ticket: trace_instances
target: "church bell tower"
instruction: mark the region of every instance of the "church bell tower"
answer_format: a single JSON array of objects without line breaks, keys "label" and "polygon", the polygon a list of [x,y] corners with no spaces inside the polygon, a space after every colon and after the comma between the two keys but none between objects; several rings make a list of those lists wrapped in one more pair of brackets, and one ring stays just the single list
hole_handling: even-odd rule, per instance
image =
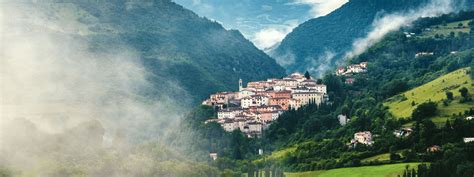
[{"label": "church bell tower", "polygon": [[243,87],[242,84],[243,86],[242,82],[242,79],[239,79],[239,91],[242,91]]}]

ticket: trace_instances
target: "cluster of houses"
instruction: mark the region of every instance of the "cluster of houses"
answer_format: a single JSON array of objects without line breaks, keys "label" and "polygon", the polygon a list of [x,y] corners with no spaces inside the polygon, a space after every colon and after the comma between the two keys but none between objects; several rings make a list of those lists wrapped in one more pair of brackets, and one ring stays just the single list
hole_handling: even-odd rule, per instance
[{"label": "cluster of houses", "polygon": [[404,33],[406,37],[406,38],[410,38],[415,36],[416,34],[412,32],[404,32]]},{"label": "cluster of houses", "polygon": [[336,75],[341,76],[345,76],[345,83],[348,84],[354,84],[352,83],[356,80],[352,76],[359,73],[367,72],[367,70],[368,62],[362,62],[358,64],[353,64],[346,67],[339,67],[336,71]]},{"label": "cluster of houses", "polygon": [[358,132],[354,134],[354,138],[352,139],[348,145],[351,147],[355,147],[357,144],[361,144],[370,146],[374,144],[374,142],[372,138],[372,133],[369,131],[366,131],[362,132]]},{"label": "cluster of houses", "polygon": [[369,62],[362,62],[358,64],[353,64],[346,67],[339,67],[336,72],[336,75],[340,76],[340,75],[344,76],[348,76],[359,73],[366,72],[367,67],[368,63]]},{"label": "cluster of houses", "polygon": [[310,103],[318,105],[328,100],[327,91],[327,87],[311,78],[299,73],[294,73],[281,79],[269,79],[262,81],[249,82],[244,89],[242,80],[239,80],[239,92],[222,92],[210,95],[210,97],[201,104],[211,106],[217,109],[217,119],[211,119],[206,121],[206,123],[213,122],[219,123],[225,130],[230,132],[239,129],[249,137],[256,137],[260,136],[262,132],[271,122],[275,120],[285,111],[292,109],[296,110]]},{"label": "cluster of houses", "polygon": [[399,130],[395,130],[393,133],[397,138],[408,137],[412,132],[413,134],[413,129],[411,128],[403,128]]}]

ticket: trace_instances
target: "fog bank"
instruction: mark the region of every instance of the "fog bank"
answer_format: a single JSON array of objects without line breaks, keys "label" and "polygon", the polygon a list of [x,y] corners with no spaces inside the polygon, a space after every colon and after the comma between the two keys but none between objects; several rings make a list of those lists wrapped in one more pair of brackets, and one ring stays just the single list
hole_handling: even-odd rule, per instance
[{"label": "fog bank", "polygon": [[[0,70],[0,167],[4,166],[21,171],[25,171],[42,176],[69,176],[73,173],[86,174],[90,176],[145,176],[158,173],[160,164],[171,158],[175,152],[160,156],[153,157],[149,155],[157,152],[136,150],[140,147],[156,148],[154,144],[161,142],[169,131],[177,126],[185,108],[173,105],[172,99],[144,97],[146,91],[154,89],[147,79],[149,74],[140,63],[139,53],[123,44],[110,44],[108,51],[97,51],[90,44],[88,35],[94,35],[84,26],[70,17],[70,11],[64,12],[63,7],[69,7],[66,2],[56,9],[53,4],[50,9],[45,9],[43,4],[7,2],[1,2],[0,17],[0,57],[1,61]],[[160,152],[168,148],[162,146]],[[62,167],[68,170],[61,172]],[[141,165],[149,165],[144,167],[137,167]],[[146,155],[138,158],[139,154]]]}]

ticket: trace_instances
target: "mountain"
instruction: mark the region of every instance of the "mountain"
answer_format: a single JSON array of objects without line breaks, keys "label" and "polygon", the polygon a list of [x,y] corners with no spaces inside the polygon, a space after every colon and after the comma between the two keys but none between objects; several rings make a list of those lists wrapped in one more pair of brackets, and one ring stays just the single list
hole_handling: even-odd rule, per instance
[{"label": "mountain", "polygon": [[[327,86],[332,104],[318,107],[308,107],[284,113],[268,127],[263,142],[272,142],[278,154],[285,152],[286,156],[274,158],[295,171],[321,170],[379,164],[384,162],[361,160],[388,154],[390,163],[415,162],[426,156],[417,156],[416,153],[426,153],[426,148],[436,145],[446,147],[451,143],[462,143],[464,137],[472,137],[474,134],[465,134],[466,128],[473,128],[474,122],[464,119],[473,114],[472,85],[473,79],[471,71],[474,66],[474,33],[472,29],[474,22],[474,11],[458,12],[434,18],[423,18],[413,22],[413,25],[388,34],[380,41],[361,54],[345,62],[345,65],[368,62],[367,72],[360,74],[337,76],[333,73],[326,73],[323,81]],[[367,131],[378,135],[374,138],[375,144],[370,146],[358,146],[354,148],[347,146],[356,132]],[[396,138],[393,132],[407,126],[413,126],[413,134],[404,138]],[[350,122],[340,126],[337,118],[341,114],[349,116]],[[433,102],[436,108],[426,111],[421,105],[429,105]],[[465,163],[472,163],[473,159],[468,161],[456,161],[457,165]],[[451,92],[453,97],[448,100],[446,92]],[[461,96],[461,90],[466,87],[465,96]],[[439,158],[431,158],[427,161],[437,162]],[[461,176],[461,171],[455,174],[443,176]],[[416,35],[406,35],[416,30]],[[344,82],[348,79],[354,79],[354,82]],[[419,117],[415,117],[411,112],[416,112]],[[444,158],[449,158],[448,153],[444,153]],[[398,158],[397,152],[404,155]],[[267,149],[271,147],[270,143],[266,145]]]},{"label": "mountain", "polygon": [[44,0],[39,3],[23,4],[18,6],[29,9],[38,8],[47,15],[48,20],[52,19],[59,22],[66,21],[61,28],[67,35],[72,36],[77,40],[82,40],[87,42],[90,51],[114,53],[116,49],[134,51],[149,74],[149,79],[153,85],[153,89],[148,93],[159,96],[164,95],[177,100],[190,100],[194,102],[199,101],[212,92],[237,89],[239,77],[245,81],[261,79],[271,77],[278,77],[284,74],[284,70],[271,58],[263,52],[259,50],[238,31],[225,29],[218,23],[196,15],[196,14],[169,0],[161,0],[146,2],[121,0],[106,2],[80,1],[46,3]]},{"label": "mountain", "polygon": [[314,73],[318,73],[334,65],[337,61],[343,57],[344,53],[350,50],[355,39],[365,37],[371,29],[374,22],[378,17],[395,12],[406,12],[430,1],[428,0],[417,1],[405,0],[398,1],[384,0],[352,0],[347,3],[335,11],[325,16],[309,20],[299,26],[286,36],[277,49],[270,54],[289,71],[300,71],[309,70]]}]

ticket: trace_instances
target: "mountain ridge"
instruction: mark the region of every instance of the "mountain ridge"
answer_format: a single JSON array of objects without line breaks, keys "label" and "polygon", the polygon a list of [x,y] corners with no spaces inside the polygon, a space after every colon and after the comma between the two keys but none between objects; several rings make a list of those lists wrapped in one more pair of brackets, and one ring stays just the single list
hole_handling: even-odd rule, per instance
[{"label": "mountain ridge", "polygon": [[[321,74],[328,68],[335,66],[338,61],[344,58],[345,53],[351,49],[355,40],[366,36],[371,29],[374,22],[379,18],[387,14],[407,12],[430,2],[430,0],[414,1],[405,0],[401,1],[395,1],[383,0],[379,1],[367,0],[351,0],[338,9],[334,11],[326,16],[311,19],[301,24],[285,37],[277,48],[269,53],[288,71],[303,71],[308,70],[313,73],[317,74]],[[451,1],[457,7],[461,4],[472,5],[472,2],[457,1]],[[331,54],[329,58],[327,54]]]},{"label": "mountain ridge", "polygon": [[234,90],[238,88],[237,81],[241,78],[245,81],[273,77],[279,77],[286,72],[270,57],[258,49],[238,31],[225,29],[218,23],[197,15],[193,12],[169,0],[161,0],[150,2],[139,2],[124,0],[110,2],[95,2],[77,1],[73,2],[51,1],[30,4],[53,16],[53,20],[68,22],[58,29],[66,30],[74,36],[87,42],[91,51],[113,53],[112,49],[119,48],[136,52],[140,61],[149,73],[149,80],[154,85],[149,94],[159,96],[164,94],[178,100],[190,100],[189,104],[193,104],[200,100],[210,93],[222,90]]}]

